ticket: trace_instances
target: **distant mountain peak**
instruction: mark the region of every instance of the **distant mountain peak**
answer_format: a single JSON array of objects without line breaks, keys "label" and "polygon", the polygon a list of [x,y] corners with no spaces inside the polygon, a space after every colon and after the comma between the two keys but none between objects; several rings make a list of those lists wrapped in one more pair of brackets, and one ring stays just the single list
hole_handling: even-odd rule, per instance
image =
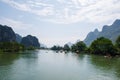
[{"label": "distant mountain peak", "polygon": [[28,37],[35,37],[29,34],[29,35],[26,36]]},{"label": "distant mountain peak", "polygon": [[95,32],[99,32],[97,28],[93,31]]},{"label": "distant mountain peak", "polygon": [[106,31],[107,30],[109,26],[108,25],[104,25],[102,29],[102,31]]},{"label": "distant mountain peak", "polygon": [[108,25],[104,25],[101,32],[100,32],[96,29],[95,28],[94,32],[92,32],[88,33],[88,34],[84,41],[88,46],[90,45],[92,41],[93,41],[97,38],[102,36],[107,38],[113,41],[114,43],[116,39],[120,34],[120,19],[116,19],[118,20],[115,20],[113,24],[109,26]]},{"label": "distant mountain peak", "polygon": [[31,46],[39,48],[40,46],[40,44],[37,38],[37,37],[31,35],[27,35],[27,36],[22,38],[21,43],[22,44],[26,47],[30,47]]},{"label": "distant mountain peak", "polygon": [[97,30],[96,28],[94,31],[94,34],[98,34],[99,32],[98,28]]},{"label": "distant mountain peak", "polygon": [[12,42],[16,41],[16,37],[15,33],[11,27],[5,25],[1,25],[0,23],[0,42]]},{"label": "distant mountain peak", "polygon": [[118,19],[114,21],[112,25],[112,26],[117,25],[119,25],[120,27],[120,19]]},{"label": "distant mountain peak", "polygon": [[99,34],[98,28],[97,30],[96,28],[93,32],[89,32],[87,36],[84,40],[84,42],[88,45],[90,45],[92,41],[96,39]]}]

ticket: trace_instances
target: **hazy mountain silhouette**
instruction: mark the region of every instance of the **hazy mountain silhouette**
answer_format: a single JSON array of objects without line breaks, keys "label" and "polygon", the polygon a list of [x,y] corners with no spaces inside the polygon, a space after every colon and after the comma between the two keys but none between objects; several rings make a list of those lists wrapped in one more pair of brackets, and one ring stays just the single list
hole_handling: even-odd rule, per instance
[{"label": "hazy mountain silhouette", "polygon": [[92,41],[93,41],[98,37],[99,33],[98,29],[96,29],[92,32],[88,33],[88,34],[84,41],[87,45],[90,45]]},{"label": "hazy mountain silhouette", "polygon": [[114,43],[116,39],[120,34],[120,20],[119,19],[115,20],[115,21],[112,25],[108,26],[108,25],[103,26],[102,30],[100,33],[96,28],[94,32],[87,33],[89,34],[87,36],[84,40],[84,42],[89,46],[93,40],[95,40],[97,38],[102,36],[108,38],[114,42],[112,43]]},{"label": "hazy mountain silhouette", "polygon": [[16,33],[16,40],[19,44],[20,42],[21,44],[22,36]]}]

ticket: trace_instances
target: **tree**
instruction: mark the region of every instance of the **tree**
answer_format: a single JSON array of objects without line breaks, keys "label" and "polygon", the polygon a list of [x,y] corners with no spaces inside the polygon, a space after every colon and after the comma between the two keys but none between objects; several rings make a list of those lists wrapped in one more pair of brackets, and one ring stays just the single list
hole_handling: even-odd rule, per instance
[{"label": "tree", "polygon": [[16,42],[0,42],[0,50],[4,52],[17,52],[21,50],[24,50],[24,46]]},{"label": "tree", "polygon": [[120,37],[119,35],[116,41],[116,47],[120,49]]},{"label": "tree", "polygon": [[63,48],[59,46],[55,46],[55,44],[52,48],[51,46],[51,50],[62,50]]},{"label": "tree", "polygon": [[70,46],[69,48],[68,44],[65,44],[63,48],[64,50],[69,51],[70,51]]},{"label": "tree", "polygon": [[92,42],[91,46],[90,44],[90,49],[93,54],[97,54],[106,55],[114,55],[116,50],[115,49],[114,44],[113,46],[112,41],[106,38],[102,37],[101,37],[99,38],[98,38]]},{"label": "tree", "polygon": [[77,52],[81,52],[85,51],[87,47],[86,48],[86,44],[82,41],[80,41],[78,42],[72,46],[72,51]]},{"label": "tree", "polygon": [[120,36],[118,36],[118,39],[117,37],[115,45],[119,54],[120,54]]}]

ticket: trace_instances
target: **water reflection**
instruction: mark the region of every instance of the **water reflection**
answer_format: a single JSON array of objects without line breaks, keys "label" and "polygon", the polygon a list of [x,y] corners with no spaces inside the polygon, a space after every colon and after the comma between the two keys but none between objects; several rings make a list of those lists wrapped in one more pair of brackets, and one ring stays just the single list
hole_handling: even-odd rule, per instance
[{"label": "water reflection", "polygon": [[120,77],[120,58],[106,58],[102,56],[93,55],[89,56],[92,58],[90,58],[91,60],[91,64],[93,64],[95,68],[100,70],[100,72],[101,70],[103,74],[104,73],[105,75],[105,73],[113,76],[113,75],[118,77],[119,79]]},{"label": "water reflection", "polygon": [[16,53],[4,53],[0,54],[0,66],[5,66],[13,64],[13,62],[19,59],[20,58],[28,59],[32,59],[35,58],[33,59],[38,58],[38,50],[32,50],[34,51],[30,50],[32,51],[27,51]]},{"label": "water reflection", "polygon": [[29,51],[21,52],[21,57],[26,59],[37,58],[38,58],[38,55],[39,51],[37,50],[33,50]]},{"label": "water reflection", "polygon": [[13,54],[0,54],[0,80],[119,80],[120,78],[120,67],[119,69],[120,63],[120,59],[118,58],[114,58],[108,59],[101,56],[92,55],[82,54],[76,54],[71,52],[67,53],[57,53],[53,51],[45,50],[37,50],[33,51],[27,51],[19,53]]},{"label": "water reflection", "polygon": [[6,66],[12,64],[15,60],[19,59],[19,54],[17,53],[3,53],[1,54],[0,55],[0,66]]}]

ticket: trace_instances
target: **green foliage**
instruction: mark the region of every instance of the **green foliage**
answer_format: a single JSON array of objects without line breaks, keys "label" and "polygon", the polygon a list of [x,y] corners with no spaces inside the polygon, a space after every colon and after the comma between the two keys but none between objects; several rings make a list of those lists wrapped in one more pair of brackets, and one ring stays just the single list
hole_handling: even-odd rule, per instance
[{"label": "green foliage", "polygon": [[55,45],[50,49],[53,50],[62,50],[63,48],[59,46],[55,46]]},{"label": "green foliage", "polygon": [[74,52],[81,52],[85,51],[87,47],[86,48],[86,44],[82,41],[80,41],[78,42],[72,46],[71,50]]},{"label": "green foliage", "polygon": [[3,52],[0,48],[0,54],[3,53]]},{"label": "green foliage", "polygon": [[63,48],[63,50],[68,51],[70,51],[70,48],[66,43]]},{"label": "green foliage", "polygon": [[117,49],[117,53],[120,54],[120,37],[119,35],[116,41],[115,45]]},{"label": "green foliage", "polygon": [[25,48],[28,50],[35,50],[36,48],[32,46]]},{"label": "green foliage", "polygon": [[24,46],[16,42],[0,42],[0,50],[3,52],[17,52],[21,50],[24,50]]},{"label": "green foliage", "polygon": [[116,41],[116,47],[120,49],[120,37],[119,35]]},{"label": "green foliage", "polygon": [[102,37],[101,37],[99,38],[98,38],[92,42],[92,43],[89,49],[91,52],[91,53],[96,54],[109,55],[107,54],[111,55],[114,55],[116,52],[116,50],[113,44],[112,45],[112,41],[106,38]]}]

